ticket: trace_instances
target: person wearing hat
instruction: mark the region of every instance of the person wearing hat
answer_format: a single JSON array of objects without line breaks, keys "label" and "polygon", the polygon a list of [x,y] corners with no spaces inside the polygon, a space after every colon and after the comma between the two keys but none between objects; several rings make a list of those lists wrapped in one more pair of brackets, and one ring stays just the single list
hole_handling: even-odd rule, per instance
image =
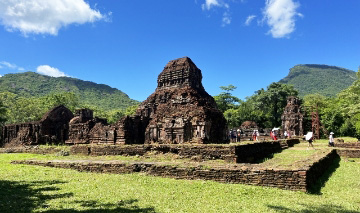
[{"label": "person wearing hat", "polygon": [[237,142],[240,142],[241,134],[241,130],[239,129],[237,129]]},{"label": "person wearing hat", "polygon": [[334,133],[332,132],[331,131],[329,138],[329,146],[335,147],[334,146],[334,136],[333,138]]}]

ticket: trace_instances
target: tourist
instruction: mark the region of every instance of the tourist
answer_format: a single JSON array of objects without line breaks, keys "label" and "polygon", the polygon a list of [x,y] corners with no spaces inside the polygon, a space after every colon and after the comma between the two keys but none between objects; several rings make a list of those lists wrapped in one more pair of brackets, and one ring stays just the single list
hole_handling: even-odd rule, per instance
[{"label": "tourist", "polygon": [[287,139],[288,135],[287,131],[285,129],[284,134],[284,138]]},{"label": "tourist", "polygon": [[237,142],[240,142],[241,134],[241,130],[239,129],[237,129]]},{"label": "tourist", "polygon": [[334,146],[334,136],[333,138],[334,133],[332,132],[331,131],[329,138],[329,146],[335,147]]},{"label": "tourist", "polygon": [[233,130],[231,132],[231,142],[236,142],[236,132],[237,131]]},{"label": "tourist", "polygon": [[277,131],[275,129],[273,132],[273,140],[277,140]]},{"label": "tourist", "polygon": [[259,141],[259,132],[260,131],[256,130],[256,141]]},{"label": "tourist", "polygon": [[308,140],[308,145],[307,150],[310,146],[314,149],[315,149],[313,145],[313,141],[314,141],[313,137],[313,133],[312,132],[308,132],[306,136],[305,134],[305,138],[307,142]]},{"label": "tourist", "polygon": [[255,141],[256,141],[256,130],[253,130],[252,136],[252,140]]}]

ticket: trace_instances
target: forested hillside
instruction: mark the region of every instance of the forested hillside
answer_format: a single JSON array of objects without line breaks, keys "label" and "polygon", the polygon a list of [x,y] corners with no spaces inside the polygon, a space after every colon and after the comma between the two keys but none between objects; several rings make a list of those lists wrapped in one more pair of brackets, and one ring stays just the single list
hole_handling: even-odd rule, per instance
[{"label": "forested hillside", "polygon": [[315,93],[323,95],[327,97],[334,97],[338,93],[343,90],[349,87],[356,79],[356,73],[350,70],[334,66],[323,65],[309,64],[305,64],[303,65],[297,65],[290,69],[289,75],[280,80],[279,83],[290,84],[294,86],[294,88],[298,90],[300,96],[302,97],[308,94],[315,94]]},{"label": "forested hillside", "polygon": [[19,96],[27,98],[40,97],[56,93],[70,92],[78,96],[79,102],[83,105],[92,105],[100,108],[104,110],[119,109],[124,109],[130,106],[138,104],[138,102],[129,98],[128,95],[117,89],[106,85],[77,79],[68,77],[58,77],[56,78],[38,74],[33,72],[24,72],[26,73],[11,74],[7,74],[0,78],[0,93],[5,92],[10,92]]}]

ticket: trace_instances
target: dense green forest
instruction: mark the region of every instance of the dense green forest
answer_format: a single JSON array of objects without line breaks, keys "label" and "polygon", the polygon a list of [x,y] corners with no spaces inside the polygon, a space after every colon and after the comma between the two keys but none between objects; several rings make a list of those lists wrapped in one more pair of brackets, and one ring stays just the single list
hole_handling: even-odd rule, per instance
[{"label": "dense green forest", "polygon": [[50,109],[61,104],[66,106],[74,112],[76,108],[89,108],[94,110],[94,115],[103,118],[107,118],[109,122],[113,123],[123,116],[133,113],[140,102],[130,99],[126,94],[119,90],[103,84],[98,84],[91,82],[68,77],[51,77],[30,72],[15,74],[8,74],[0,78],[0,115],[0,123],[7,124],[33,121],[38,120]]},{"label": "dense green forest", "polygon": [[224,113],[224,115],[227,120],[230,127],[238,127],[246,120],[254,121],[261,127],[266,128],[279,127],[281,124],[281,115],[287,103],[287,96],[295,96],[299,95],[292,85],[277,83],[272,83],[267,88],[256,91],[254,95],[247,97],[244,101],[239,99],[230,93],[236,89],[236,87],[232,85],[220,87],[224,92],[214,97],[220,110]]},{"label": "dense green forest", "polygon": [[317,93],[327,97],[335,97],[340,91],[345,89],[349,87],[356,79],[356,72],[346,69],[334,66],[323,65],[309,64],[303,65],[297,65],[290,69],[289,75],[280,80],[279,83],[290,84],[294,86],[294,88],[298,90],[300,98],[305,96],[305,95]]},{"label": "dense green forest", "polygon": [[117,89],[109,87],[108,85],[100,84],[68,77],[53,77],[42,75],[32,72],[24,72],[26,73],[11,74],[7,74],[0,78],[0,92],[9,92],[25,98],[39,98],[51,94],[69,92],[74,93],[78,98],[80,103],[89,105],[93,105],[103,110],[121,109],[125,109],[130,106],[138,104],[138,102],[129,98],[128,95]]}]

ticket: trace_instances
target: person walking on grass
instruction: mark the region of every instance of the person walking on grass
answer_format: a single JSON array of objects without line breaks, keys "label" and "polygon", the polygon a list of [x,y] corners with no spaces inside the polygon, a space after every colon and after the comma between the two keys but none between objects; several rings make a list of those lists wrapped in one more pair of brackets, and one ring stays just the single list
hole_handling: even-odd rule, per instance
[{"label": "person walking on grass", "polygon": [[334,133],[332,131],[329,136],[329,146],[335,147],[334,146],[334,136],[333,138]]},{"label": "person walking on grass", "polygon": [[308,141],[308,145],[307,149],[309,149],[310,145],[313,149],[315,149],[313,145],[314,138],[313,137],[313,133],[312,132],[308,132],[306,136],[305,137],[306,141]]}]

